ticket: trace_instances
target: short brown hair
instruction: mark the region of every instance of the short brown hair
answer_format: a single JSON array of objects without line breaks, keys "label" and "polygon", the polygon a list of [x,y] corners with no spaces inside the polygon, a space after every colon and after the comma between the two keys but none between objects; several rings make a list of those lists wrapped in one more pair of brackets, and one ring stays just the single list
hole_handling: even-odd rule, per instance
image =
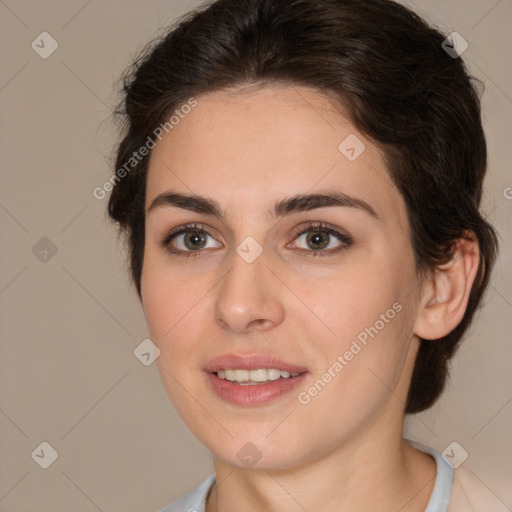
[{"label": "short brown hair", "polygon": [[[483,181],[487,165],[487,149],[480,114],[480,102],[474,83],[461,58],[447,53],[443,47],[445,36],[407,8],[390,0],[218,0],[203,5],[183,17],[162,36],[148,45],[123,77],[123,97],[117,112],[125,123],[125,132],[116,152],[116,169],[120,169],[150,138],[155,129],[174,111],[193,97],[227,88],[284,84],[308,86],[335,98],[352,123],[383,150],[390,176],[405,200],[410,226],[410,234],[418,271],[424,272],[450,260],[454,242],[472,231],[478,239],[481,261],[463,320],[451,333],[436,341],[421,340],[405,411],[411,414],[430,407],[442,392],[448,373],[448,363],[470,323],[487,287],[497,251],[497,238],[494,230],[479,212]],[[109,200],[108,213],[127,236],[132,277],[139,295],[144,250],[145,192],[148,157],[136,164],[115,186]]]}]

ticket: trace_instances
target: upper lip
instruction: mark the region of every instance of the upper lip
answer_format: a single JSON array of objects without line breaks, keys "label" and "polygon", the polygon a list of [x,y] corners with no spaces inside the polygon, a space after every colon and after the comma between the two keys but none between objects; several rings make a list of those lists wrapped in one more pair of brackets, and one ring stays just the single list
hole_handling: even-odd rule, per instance
[{"label": "upper lip", "polygon": [[235,354],[224,354],[213,358],[205,365],[204,370],[209,373],[215,373],[220,370],[233,369],[242,369],[253,370],[265,368],[270,369],[277,369],[282,371],[286,371],[290,373],[302,373],[308,370],[307,368],[287,363],[275,357],[259,354],[233,355]]}]

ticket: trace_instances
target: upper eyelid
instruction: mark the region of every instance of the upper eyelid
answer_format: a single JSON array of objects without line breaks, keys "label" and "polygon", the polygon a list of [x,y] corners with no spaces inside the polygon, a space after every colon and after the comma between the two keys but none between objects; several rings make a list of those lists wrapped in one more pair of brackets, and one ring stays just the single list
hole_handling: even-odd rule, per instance
[{"label": "upper eyelid", "polygon": [[[320,231],[324,230],[324,231],[333,236],[343,243],[352,242],[352,236],[347,233],[343,229],[333,226],[326,222],[322,221],[309,221],[293,229],[294,240],[305,233],[317,229]],[[212,238],[217,239],[209,232],[214,228],[211,228],[202,223],[189,223],[172,229],[165,233],[162,239],[162,245],[168,245],[174,238],[190,231],[200,231],[205,233]],[[184,252],[197,252],[195,251],[181,251]],[[180,252],[181,250],[176,251]]]},{"label": "upper eyelid", "polygon": [[313,222],[308,222],[300,227],[294,229],[294,234],[296,237],[306,232],[311,230],[318,229],[319,231],[334,232],[342,236],[347,238],[351,238],[343,229],[333,226],[328,223],[321,221],[311,221]]},{"label": "upper eyelid", "polygon": [[[341,245],[346,247],[353,244],[353,237],[344,231],[337,228],[331,227],[328,225],[309,225],[297,230],[294,235],[294,240],[308,232],[316,229],[319,231],[323,231],[337,239]],[[336,249],[316,251],[305,249],[300,249],[300,250],[313,253],[315,252],[318,254],[322,252],[327,253],[331,251],[334,252]]]}]

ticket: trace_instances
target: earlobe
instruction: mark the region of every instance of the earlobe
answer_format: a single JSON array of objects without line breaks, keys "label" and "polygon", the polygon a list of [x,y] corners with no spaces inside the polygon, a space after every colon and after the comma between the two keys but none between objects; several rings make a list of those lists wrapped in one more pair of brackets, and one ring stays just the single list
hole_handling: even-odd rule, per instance
[{"label": "earlobe", "polygon": [[455,243],[450,261],[432,271],[423,285],[418,314],[414,329],[414,334],[423,339],[440,339],[455,329],[462,319],[466,310],[471,290],[479,268],[480,256],[478,241],[474,233],[470,232],[466,238],[461,238]]}]

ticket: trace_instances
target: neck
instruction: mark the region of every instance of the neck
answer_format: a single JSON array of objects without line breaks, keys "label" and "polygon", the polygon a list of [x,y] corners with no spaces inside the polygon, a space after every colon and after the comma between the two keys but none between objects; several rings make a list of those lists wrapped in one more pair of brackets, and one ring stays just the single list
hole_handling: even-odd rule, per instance
[{"label": "neck", "polygon": [[343,445],[316,459],[301,466],[282,471],[248,470],[230,465],[216,458],[215,462],[216,482],[207,500],[206,512],[223,512],[231,510],[281,512],[296,512],[301,510],[346,511],[350,512],[373,510],[396,512],[423,512],[427,505],[435,482],[436,464],[431,456],[417,450],[401,438],[401,429],[396,436],[392,431],[374,437],[365,435],[358,440],[351,439],[350,446]]}]

